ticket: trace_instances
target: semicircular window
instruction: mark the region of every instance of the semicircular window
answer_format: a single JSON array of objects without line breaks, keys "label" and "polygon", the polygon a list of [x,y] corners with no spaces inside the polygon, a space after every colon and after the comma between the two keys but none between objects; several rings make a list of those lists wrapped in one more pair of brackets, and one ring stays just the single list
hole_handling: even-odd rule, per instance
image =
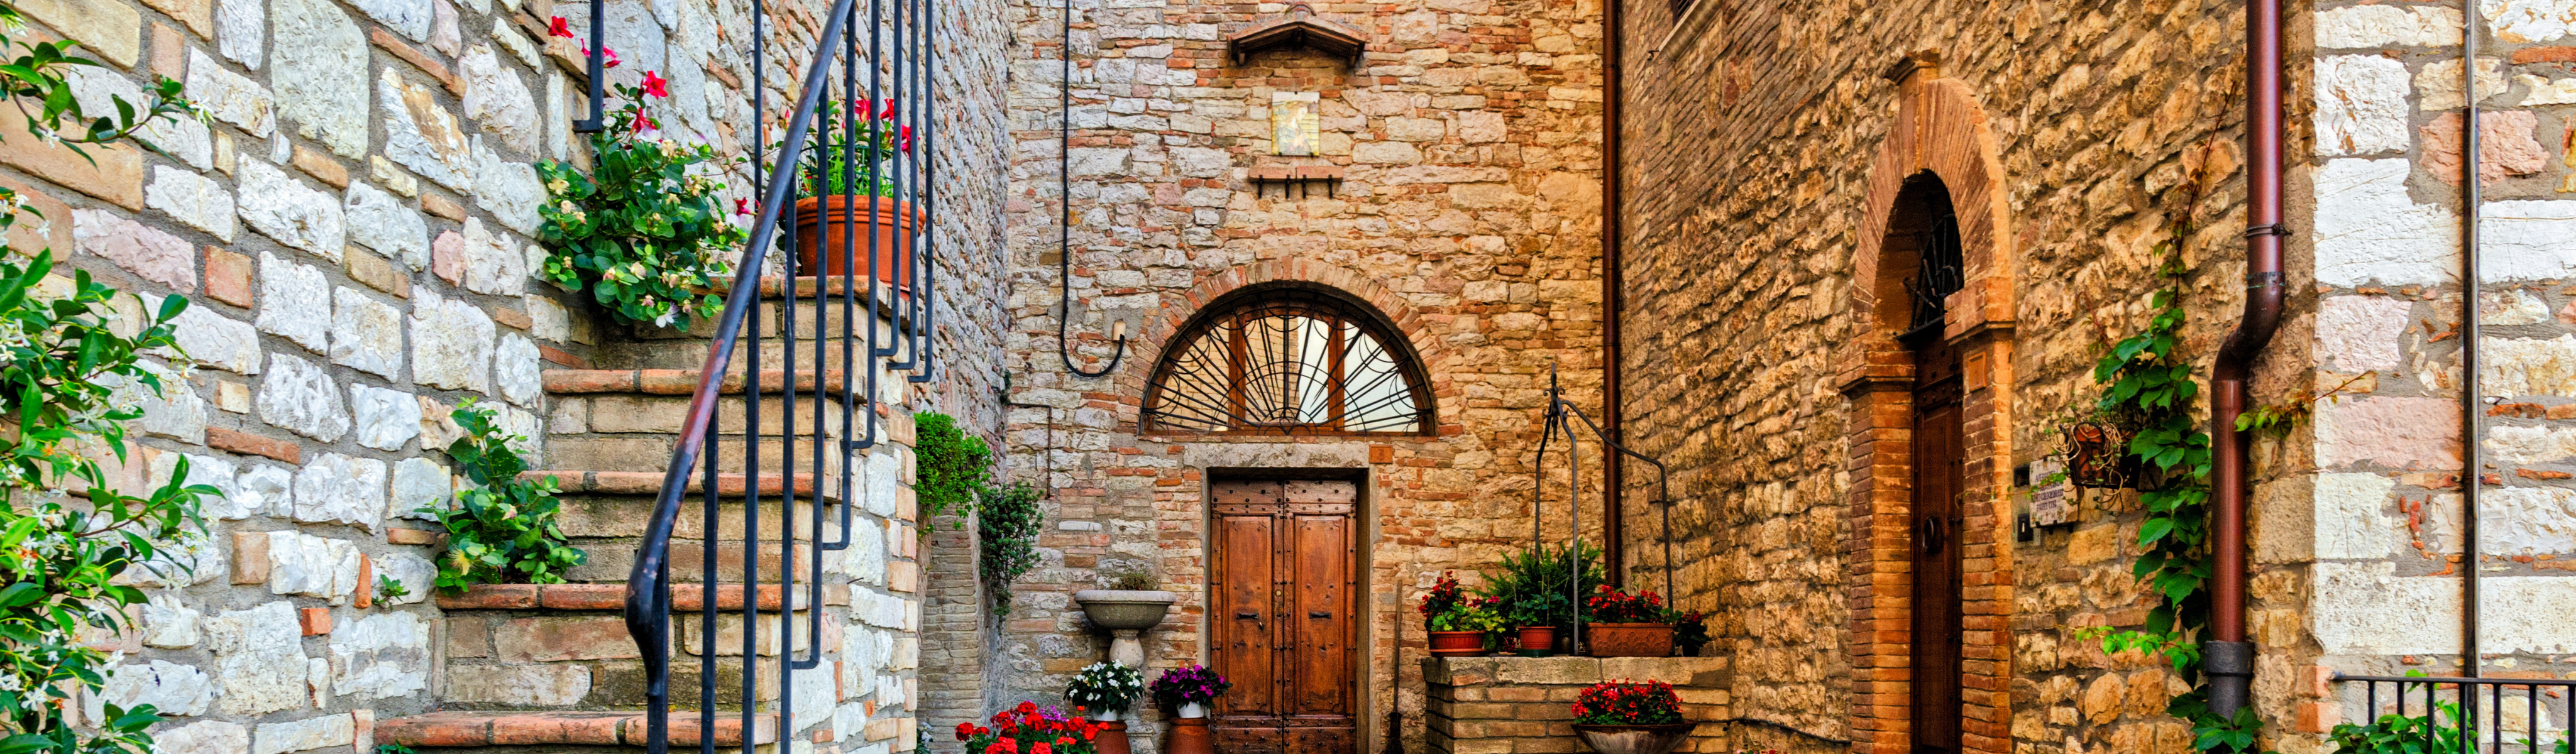
[{"label": "semicircular window", "polygon": [[1420,367],[1400,338],[1394,337],[1373,313],[1326,292],[1301,289],[1268,289],[1217,302],[1184,329],[1163,356],[1148,385],[1143,410],[1146,431],[1248,434],[1423,434],[1432,432],[1431,402]]}]

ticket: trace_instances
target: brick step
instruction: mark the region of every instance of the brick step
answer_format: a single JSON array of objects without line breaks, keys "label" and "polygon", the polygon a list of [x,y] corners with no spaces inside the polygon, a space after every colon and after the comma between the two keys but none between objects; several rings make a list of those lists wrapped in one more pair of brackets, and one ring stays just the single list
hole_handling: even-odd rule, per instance
[{"label": "brick step", "polygon": [[[380,744],[398,744],[413,747],[641,746],[646,744],[646,718],[642,712],[528,712],[506,711],[478,712],[448,711],[376,721],[373,739]],[[670,716],[668,741],[674,745],[699,745],[701,729],[698,715],[675,712]],[[712,730],[712,740],[719,746],[740,746],[743,742],[743,725],[739,715],[719,715]],[[776,742],[776,715],[764,713],[755,715],[752,726],[755,745]]]},{"label": "brick step", "polygon": [[[614,611],[624,609],[624,583],[570,583],[539,585],[477,585],[456,596],[442,592],[436,593],[436,604],[443,610],[521,610]],[[704,608],[707,586],[699,583],[674,583],[671,588],[675,612],[698,612]],[[745,585],[738,583],[721,583],[714,586],[717,610],[737,611],[743,608]],[[781,587],[775,584],[762,584],[754,591],[760,611],[777,612],[782,600]],[[826,603],[837,604],[846,601],[846,586],[826,585]],[[795,610],[802,611],[811,607],[807,589],[799,588],[794,600]]]},{"label": "brick step", "polygon": [[[695,370],[703,367],[709,343],[705,338],[640,340],[602,344],[594,355],[594,364],[647,370]],[[782,370],[786,365],[788,348],[793,344],[797,371],[810,372],[815,369],[814,341],[807,339],[791,341],[779,339],[776,329],[764,329],[758,361],[754,361],[747,344],[737,345],[732,355],[730,371],[738,373],[756,364],[764,370]],[[847,363],[836,340],[827,341],[821,358],[824,369],[838,371]],[[864,338],[855,341],[854,354],[864,360]],[[899,355],[874,360],[881,365],[886,363],[885,358],[901,359]],[[880,346],[891,346],[881,335]]]},{"label": "brick step", "polygon": [[[570,543],[588,553],[587,562],[568,570],[565,575],[568,581],[591,583],[623,583],[631,571],[635,551],[640,543],[639,538],[574,538]],[[674,584],[703,582],[703,541],[674,539],[670,544],[671,577]],[[746,574],[744,546],[739,542],[718,542],[716,551],[718,564],[715,579],[719,583],[742,583]],[[781,560],[776,538],[767,538],[761,547],[758,584],[778,583]],[[814,550],[810,539],[800,538],[796,546],[797,581],[801,584],[811,577]],[[841,554],[826,553],[835,557],[825,563],[825,578],[830,579]]]},{"label": "brick step", "polygon": [[[703,369],[555,369],[542,372],[544,387],[552,395],[568,395],[635,393],[650,395],[691,396],[703,375]],[[789,375],[784,369],[762,370],[759,377],[764,393],[780,393]],[[728,375],[720,387],[722,394],[739,395],[744,392],[750,376],[738,371]],[[821,383],[826,391],[837,393],[844,378],[842,370],[830,370],[823,373]],[[816,373],[809,369],[800,369],[794,375],[799,391],[812,391],[816,384]]]},{"label": "brick step", "polygon": [[[669,465],[679,435],[671,434],[554,435],[547,440],[547,461],[565,467],[608,472],[645,472],[659,474]],[[709,452],[719,473],[742,473],[749,464],[752,449],[757,448],[759,468],[776,469],[793,456],[790,468],[803,475],[819,472],[832,481],[826,488],[837,487],[837,476],[842,455],[836,440],[838,421],[831,421],[825,429],[820,470],[814,469],[814,437],[802,433],[794,437],[764,436],[755,444],[742,435],[718,436]],[[881,439],[888,434],[882,425],[877,429]],[[809,417],[800,417],[800,424],[808,423]]]},{"label": "brick step", "polygon": [[[523,471],[521,478],[553,477],[557,482],[558,494],[657,495],[665,475],[663,471],[606,471],[563,469]],[[765,496],[777,496],[789,488],[789,480],[800,497],[815,494],[816,478],[810,472],[787,475],[764,473],[757,479],[757,489]],[[741,473],[720,473],[715,476],[719,497],[740,497],[753,486],[749,476]],[[702,473],[692,473],[687,480],[686,492],[695,494],[704,493],[706,475]],[[825,476],[822,486],[827,498],[837,498],[837,476]]]},{"label": "brick step", "polygon": [[[558,394],[552,398],[548,430],[550,443],[569,437],[646,435],[675,436],[685,423],[692,398],[685,394],[620,393]],[[772,391],[759,401],[759,432],[765,437],[788,435],[792,418],[794,436],[810,438],[814,436],[835,437],[841,436],[843,405],[851,405],[850,432],[864,434],[862,408],[841,399],[835,383],[822,395],[799,391],[791,408],[787,396]],[[714,432],[720,437],[741,437],[750,423],[746,411],[754,404],[742,396],[717,398]],[[820,425],[815,424],[818,405],[823,418]],[[878,423],[880,434],[886,423],[881,417]]]},{"label": "brick step", "polygon": [[[655,498],[648,496],[575,494],[558,496],[560,511],[558,522],[566,536],[576,539],[631,539],[643,536]],[[745,535],[743,499],[737,496],[719,498],[714,535],[720,542],[740,542]],[[672,532],[675,540],[704,540],[708,536],[703,497],[690,494],[683,499],[681,513]],[[775,541],[782,530],[782,513],[787,506],[778,495],[766,495],[761,499],[758,532],[765,541]],[[817,535],[813,515],[814,499],[800,492],[792,515],[783,517],[793,521],[798,539],[810,539]],[[838,496],[835,492],[822,501],[822,536],[838,538],[840,519]]]}]

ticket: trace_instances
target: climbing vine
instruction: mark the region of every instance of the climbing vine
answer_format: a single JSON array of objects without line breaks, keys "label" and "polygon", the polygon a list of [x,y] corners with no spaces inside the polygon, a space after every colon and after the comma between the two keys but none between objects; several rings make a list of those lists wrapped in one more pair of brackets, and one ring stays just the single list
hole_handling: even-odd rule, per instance
[{"label": "climbing vine", "polygon": [[[2129,430],[2129,441],[2121,452],[2136,469],[2144,518],[2138,531],[2139,555],[2132,574],[2158,597],[2142,629],[2127,630],[2104,627],[2078,632],[2079,636],[2100,640],[2105,653],[2141,652],[2162,655],[2182,676],[2195,679],[2194,689],[2169,700],[2168,713],[2192,724],[2197,750],[2225,752],[2254,752],[2261,723],[2250,705],[2226,718],[2208,709],[2197,636],[2208,624],[2211,442],[2192,412],[2201,389],[2180,346],[2187,315],[2183,279],[2193,271],[2183,254],[2196,227],[2190,218],[2201,197],[2199,175],[2185,182],[2182,208],[2167,225],[2167,236],[2153,248],[2162,287],[2150,297],[2152,313],[2144,329],[2115,341],[2096,363],[2092,378],[2103,390],[2094,407],[2098,416]],[[2266,415],[2270,424],[2289,420],[2289,416]]]}]

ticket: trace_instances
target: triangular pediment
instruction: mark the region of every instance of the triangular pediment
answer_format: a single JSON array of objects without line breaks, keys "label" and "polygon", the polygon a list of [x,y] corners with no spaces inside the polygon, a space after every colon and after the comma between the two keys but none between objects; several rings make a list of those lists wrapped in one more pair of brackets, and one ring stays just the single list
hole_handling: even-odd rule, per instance
[{"label": "triangular pediment", "polygon": [[1357,30],[1342,24],[1301,14],[1288,16],[1261,23],[1229,36],[1229,53],[1238,65],[1251,54],[1262,50],[1299,47],[1309,48],[1347,59],[1356,65],[1366,47],[1366,41]]}]

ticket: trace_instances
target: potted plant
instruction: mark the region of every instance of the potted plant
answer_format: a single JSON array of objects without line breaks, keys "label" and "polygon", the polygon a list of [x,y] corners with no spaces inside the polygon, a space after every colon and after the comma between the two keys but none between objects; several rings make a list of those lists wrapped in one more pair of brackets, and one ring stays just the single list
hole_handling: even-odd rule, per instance
[{"label": "potted plant", "polygon": [[1674,640],[1682,656],[1691,657],[1698,656],[1701,649],[1712,640],[1705,625],[1705,615],[1699,612],[1695,612],[1673,614],[1672,622],[1675,626]]},{"label": "potted plant", "polygon": [[1099,662],[1086,667],[1077,674],[1064,693],[1065,699],[1079,712],[1088,712],[1091,720],[1099,724],[1099,734],[1092,743],[1099,754],[1128,754],[1132,751],[1125,722],[1120,720],[1120,714],[1144,693],[1145,685],[1140,670],[1117,662]]},{"label": "potted plant", "polygon": [[724,305],[715,280],[732,272],[725,255],[737,251],[749,235],[719,205],[725,185],[708,177],[740,159],[721,157],[712,146],[660,138],[659,121],[648,113],[647,101],[667,97],[666,82],[648,70],[642,87],[619,85],[613,87],[622,106],[608,117],[605,129],[592,136],[595,170],[587,172],[570,163],[542,159],[534,165],[548,199],[537,208],[541,220],[535,236],[548,252],[539,274],[560,288],[588,294],[614,316],[627,322],[686,330],[695,318],[719,313]]},{"label": "potted plant", "polygon": [[1674,625],[1670,623],[1661,598],[1652,591],[1642,591],[1633,596],[1604,584],[1586,602],[1587,651],[1589,655],[1597,657],[1661,657],[1673,654]]},{"label": "potted plant", "polygon": [[962,722],[954,729],[957,739],[965,743],[967,752],[978,754],[1001,751],[1023,754],[1099,754],[1093,743],[1099,733],[1099,725],[1052,707],[1041,707],[1032,702],[1024,701],[1013,708],[991,716],[991,727]]},{"label": "potted plant", "polygon": [[1436,656],[1475,656],[1486,652],[1488,634],[1502,630],[1505,621],[1493,598],[1467,596],[1456,577],[1445,571],[1429,593],[1425,595],[1419,609],[1425,619],[1430,639],[1430,652]]},{"label": "potted plant", "polygon": [[1572,709],[1577,737],[1600,754],[1668,754],[1681,744],[1695,726],[1683,719],[1678,698],[1670,686],[1662,682],[1630,683],[1623,681],[1610,681],[1590,686],[1582,691]]},{"label": "potted plant", "polygon": [[1200,665],[1191,664],[1165,671],[1148,689],[1158,704],[1174,709],[1175,717],[1171,722],[1171,738],[1165,750],[1169,754],[1214,754],[1214,746],[1208,716],[1210,703],[1232,686],[1225,678]]},{"label": "potted plant", "polygon": [[1570,651],[1571,630],[1577,618],[1577,594],[1586,594],[1605,581],[1599,548],[1578,544],[1555,548],[1542,546],[1504,556],[1488,576],[1482,594],[1500,600],[1505,607],[1508,628],[1548,628],[1543,632],[1526,632],[1519,636],[1518,649],[1523,654]]},{"label": "potted plant", "polygon": [[[928,222],[922,210],[897,198],[899,185],[892,173],[891,158],[912,150],[912,126],[891,123],[897,107],[888,99],[881,114],[868,99],[847,104],[827,99],[817,111],[813,157],[799,166],[794,221],[798,275],[840,276],[861,269],[861,255],[873,254],[873,277],[900,290],[909,290],[911,271],[900,269],[918,228]],[[844,117],[856,121],[854,131],[840,125]]]}]

